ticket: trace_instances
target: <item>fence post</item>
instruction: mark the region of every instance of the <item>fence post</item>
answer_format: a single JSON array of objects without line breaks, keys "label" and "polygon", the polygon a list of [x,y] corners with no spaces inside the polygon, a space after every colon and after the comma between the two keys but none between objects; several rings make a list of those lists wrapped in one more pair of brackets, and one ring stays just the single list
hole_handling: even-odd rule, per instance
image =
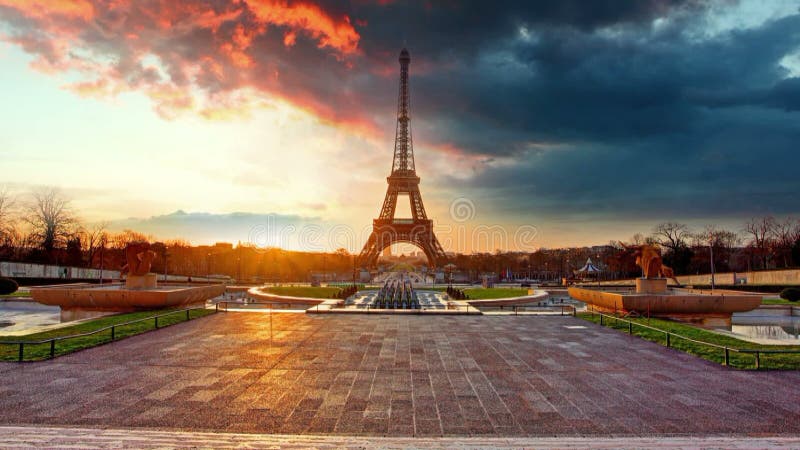
[{"label": "fence post", "polygon": [[116,326],[112,325],[111,330],[111,340],[114,341],[115,339],[115,327]]},{"label": "fence post", "polygon": [[669,347],[671,346],[670,338],[671,336],[669,332],[666,332],[666,346]]},{"label": "fence post", "polygon": [[50,341],[50,358],[52,359],[54,358],[55,348],[55,339],[54,339]]},{"label": "fence post", "polygon": [[19,344],[19,350],[18,361],[21,362],[23,361],[24,347],[24,345],[21,341]]},{"label": "fence post", "polygon": [[757,370],[760,369],[760,352],[756,351],[755,356],[755,367]]},{"label": "fence post", "polygon": [[186,311],[186,320],[189,321],[190,319],[190,312],[188,308]]},{"label": "fence post", "polygon": [[600,325],[603,326],[604,324],[603,314],[600,314]]},{"label": "fence post", "polygon": [[729,348],[727,347],[724,348],[725,354],[725,363],[724,361],[725,366],[729,366]]},{"label": "fence post", "polygon": [[218,302],[216,303],[215,304],[215,313],[219,311],[219,302]]},{"label": "fence post", "polygon": [[155,327],[157,330],[159,326],[158,325],[158,316],[155,316],[154,319]]},{"label": "fence post", "polygon": [[632,335],[632,327],[633,323],[632,321],[628,321],[629,327],[628,326],[629,330],[629,335]]}]

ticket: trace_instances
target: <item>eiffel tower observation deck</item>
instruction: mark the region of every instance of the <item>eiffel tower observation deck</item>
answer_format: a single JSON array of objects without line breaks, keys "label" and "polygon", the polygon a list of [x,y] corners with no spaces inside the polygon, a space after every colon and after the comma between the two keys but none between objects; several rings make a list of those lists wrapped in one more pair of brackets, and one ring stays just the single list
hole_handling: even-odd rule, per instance
[{"label": "eiffel tower observation deck", "polygon": [[[433,221],[427,217],[419,188],[420,179],[416,172],[411,128],[409,79],[410,53],[405,48],[399,54],[400,72],[400,84],[398,98],[396,132],[391,173],[387,178],[388,188],[379,217],[373,221],[373,230],[358,259],[363,267],[374,267],[382,250],[395,243],[409,243],[418,247],[424,252],[431,267],[435,267],[444,261],[446,256],[433,231]],[[411,218],[395,218],[399,195],[407,195],[410,203]]]}]

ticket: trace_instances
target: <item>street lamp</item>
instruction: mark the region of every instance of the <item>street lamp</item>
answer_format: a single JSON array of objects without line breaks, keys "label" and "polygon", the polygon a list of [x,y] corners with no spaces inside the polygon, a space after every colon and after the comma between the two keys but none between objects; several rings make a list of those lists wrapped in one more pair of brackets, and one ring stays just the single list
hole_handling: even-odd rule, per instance
[{"label": "street lamp", "polygon": [[101,286],[103,283],[104,261],[104,253],[106,242],[105,235],[101,237],[100,260],[100,279],[99,281]]},{"label": "street lamp", "polygon": [[206,283],[209,283],[210,279],[211,265],[211,252],[207,253],[207,272]]},{"label": "street lamp", "polygon": [[715,288],[715,267],[714,263],[713,242],[713,232],[709,231],[709,240],[710,258],[711,280],[711,286],[712,292]]},{"label": "street lamp", "polygon": [[168,268],[168,251],[165,245],[164,254],[164,280],[165,284],[167,282]]}]

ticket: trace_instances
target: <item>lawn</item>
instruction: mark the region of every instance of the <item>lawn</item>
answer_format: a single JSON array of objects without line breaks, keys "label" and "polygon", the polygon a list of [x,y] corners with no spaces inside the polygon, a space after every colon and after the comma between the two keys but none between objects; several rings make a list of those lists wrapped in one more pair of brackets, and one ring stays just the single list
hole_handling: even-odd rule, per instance
[{"label": "lawn", "polygon": [[479,300],[480,299],[493,299],[517,297],[528,295],[528,288],[469,288],[463,290],[469,299]]},{"label": "lawn", "polygon": [[0,295],[0,299],[12,299],[18,297],[30,297],[30,292],[28,291],[17,291],[15,292],[10,294],[4,295]]},{"label": "lawn", "polygon": [[[24,336],[0,336],[0,341],[38,341],[55,337],[67,336],[86,333],[110,326],[167,313],[171,310],[167,310],[144,311],[106,316],[74,325]],[[111,329],[99,333],[56,342],[55,347],[55,356],[59,356],[79,350],[111,342]],[[141,322],[115,327],[115,340],[139,334],[155,329],[155,320],[149,320]],[[50,357],[50,343],[43,344],[30,344],[24,345],[24,360],[29,361],[46,359]],[[19,345],[0,344],[0,361],[18,361]],[[175,313],[158,319],[159,328],[186,321],[186,313],[175,309]],[[213,314],[214,310],[197,308],[189,312],[191,319]]]},{"label": "lawn", "polygon": [[[728,347],[732,349],[769,350],[787,349],[800,350],[800,345],[760,345],[674,321],[652,318],[636,318],[631,320],[635,325],[639,323],[700,341]],[[706,345],[691,342],[673,335],[670,339],[670,347],[683,351],[720,364],[724,363],[724,350]],[[800,369],[800,353],[794,354],[761,354],[760,359],[761,368],[778,369]],[[744,369],[755,369],[755,354],[730,351],[729,360],[731,366]],[[634,325],[633,330],[633,335],[655,342],[666,345],[666,337],[664,332],[652,330]],[[629,323],[608,318],[604,318],[604,325],[627,333],[629,329]],[[599,323],[599,316],[584,311],[576,316],[595,323]]]},{"label": "lawn", "polygon": [[776,297],[774,298],[767,298],[762,300],[762,305],[785,305],[800,306],[800,302],[795,301],[795,302]]},{"label": "lawn", "polygon": [[264,288],[261,291],[278,295],[298,297],[321,298],[335,298],[336,294],[342,289],[338,287],[321,287],[299,286],[277,286]]}]

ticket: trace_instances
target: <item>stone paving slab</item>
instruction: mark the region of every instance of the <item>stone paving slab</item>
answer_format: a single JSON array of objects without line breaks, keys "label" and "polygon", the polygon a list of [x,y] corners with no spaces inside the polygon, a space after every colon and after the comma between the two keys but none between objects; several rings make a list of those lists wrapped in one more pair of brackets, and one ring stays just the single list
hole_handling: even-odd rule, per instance
[{"label": "stone paving slab", "polygon": [[236,313],[230,312],[180,324],[46,362],[1,364],[0,424],[131,428],[258,433],[407,437],[475,436],[486,437],[606,436],[611,437],[710,435],[753,436],[800,435],[800,372],[748,372],[729,369],[665,347],[569,317],[501,316],[356,316]]},{"label": "stone paving slab", "polygon": [[505,449],[535,448],[542,449],[571,449],[582,448],[605,449],[765,449],[795,449],[800,447],[800,438],[774,437],[713,437],[605,438],[591,437],[533,438],[528,437],[508,438],[401,438],[340,436],[320,435],[281,435],[187,432],[113,429],[42,427],[0,427],[0,444],[4,448],[97,448],[101,449],[198,448],[230,449],[237,448],[260,449],[288,448],[353,449],[484,449],[488,448]]}]

